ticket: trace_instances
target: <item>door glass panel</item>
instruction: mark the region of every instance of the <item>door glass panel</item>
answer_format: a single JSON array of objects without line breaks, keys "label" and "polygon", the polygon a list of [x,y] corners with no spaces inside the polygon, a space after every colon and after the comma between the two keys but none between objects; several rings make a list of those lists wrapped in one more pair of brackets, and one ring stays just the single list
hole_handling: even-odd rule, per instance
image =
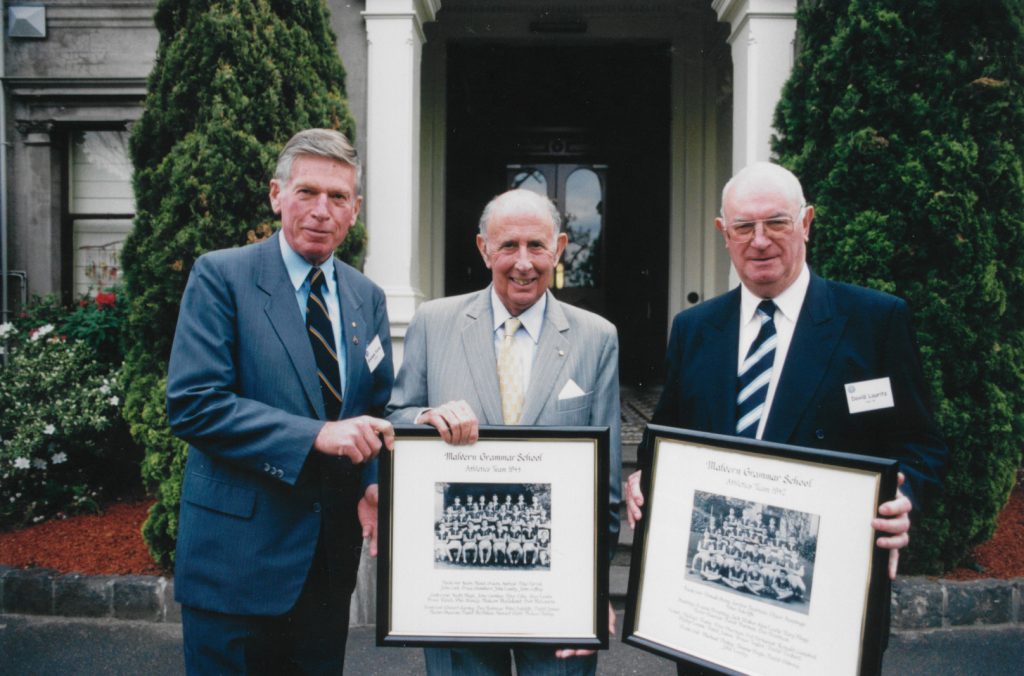
[{"label": "door glass panel", "polygon": [[515,189],[523,189],[531,191],[543,196],[549,196],[547,182],[543,174],[537,168],[524,168],[514,174],[511,183],[510,188]]},{"label": "door glass panel", "polygon": [[564,286],[570,288],[593,288],[600,285],[599,272],[599,250],[603,221],[603,192],[599,176],[591,168],[578,168],[570,174],[566,181],[565,192],[565,228],[569,240],[563,256],[564,270]]}]

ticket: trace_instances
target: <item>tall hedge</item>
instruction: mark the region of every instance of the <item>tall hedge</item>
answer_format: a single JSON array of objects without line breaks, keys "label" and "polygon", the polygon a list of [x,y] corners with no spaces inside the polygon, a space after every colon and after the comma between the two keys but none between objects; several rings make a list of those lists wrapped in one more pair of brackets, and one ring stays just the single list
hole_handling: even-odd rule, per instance
[{"label": "tall hedge", "polygon": [[[161,0],[154,18],[161,38],[154,68],[150,75],[144,114],[132,131],[131,143],[137,211],[134,226],[122,252],[125,277],[132,304],[129,317],[132,345],[125,364],[127,391],[125,413],[135,439],[146,448],[142,474],[159,498],[143,529],[153,557],[164,566],[172,566],[185,447],[169,433],[164,404],[167,366],[180,298],[194,260],[208,250],[238,246],[267,235],[274,220],[267,199],[268,183],[278,151],[293,133],[307,127],[335,127],[351,137],[355,127],[346,104],[345,77],[322,0]],[[349,257],[361,253],[366,231],[355,227],[345,244]]]},{"label": "tall hedge", "polygon": [[937,573],[965,563],[972,547],[988,539],[1012,488],[1024,445],[1024,64],[1021,4],[1016,0],[808,0],[798,11],[798,57],[776,113],[774,149],[781,163],[799,175],[818,214],[811,236],[810,264],[825,276],[882,289],[907,299],[915,315],[920,346],[938,420],[952,452],[945,494],[926,516],[914,518],[910,546],[900,564],[903,571]]}]

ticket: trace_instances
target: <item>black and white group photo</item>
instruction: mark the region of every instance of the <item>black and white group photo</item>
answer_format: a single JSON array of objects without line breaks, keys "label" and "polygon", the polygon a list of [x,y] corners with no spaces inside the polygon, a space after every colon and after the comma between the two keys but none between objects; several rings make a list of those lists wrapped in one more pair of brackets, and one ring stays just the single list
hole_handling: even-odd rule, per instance
[{"label": "black and white group photo", "polygon": [[690,537],[686,565],[686,578],[807,614],[809,609],[820,516],[803,512],[696,490],[693,505]]},{"label": "black and white group photo", "polygon": [[537,570],[551,570],[551,484],[436,483],[434,531],[436,568],[460,567]]}]

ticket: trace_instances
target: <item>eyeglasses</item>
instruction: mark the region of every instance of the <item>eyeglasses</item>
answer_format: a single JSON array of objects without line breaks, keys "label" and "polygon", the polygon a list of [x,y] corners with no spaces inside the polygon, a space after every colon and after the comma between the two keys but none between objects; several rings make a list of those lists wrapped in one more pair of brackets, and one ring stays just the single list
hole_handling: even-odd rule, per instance
[{"label": "eyeglasses", "polygon": [[805,206],[801,206],[799,214],[796,218],[785,216],[780,216],[764,219],[737,222],[725,226],[725,231],[729,240],[740,244],[749,242],[754,238],[757,224],[761,222],[765,236],[774,239],[782,238],[792,233],[797,219],[802,218]]}]

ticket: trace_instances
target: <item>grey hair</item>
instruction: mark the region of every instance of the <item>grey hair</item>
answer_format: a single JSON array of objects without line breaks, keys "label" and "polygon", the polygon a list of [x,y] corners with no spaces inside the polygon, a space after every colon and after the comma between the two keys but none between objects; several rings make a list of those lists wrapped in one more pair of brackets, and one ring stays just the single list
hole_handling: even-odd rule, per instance
[{"label": "grey hair", "polygon": [[802,187],[798,178],[789,170],[779,165],[764,161],[759,161],[748,165],[733,176],[722,189],[720,215],[725,218],[724,209],[728,194],[736,185],[757,178],[768,177],[776,181],[783,190],[800,205],[802,210],[806,204]]},{"label": "grey hair", "polygon": [[274,174],[274,178],[282,183],[286,183],[290,180],[292,165],[295,159],[302,155],[312,155],[326,158],[348,164],[356,169],[356,190],[360,193],[361,186],[362,168],[358,153],[344,134],[333,129],[311,128],[296,133],[286,144],[279,155]]},{"label": "grey hair", "polygon": [[479,222],[479,234],[486,238],[488,224],[495,217],[513,214],[531,214],[547,217],[551,222],[553,227],[552,240],[556,239],[560,231],[561,225],[561,216],[555,204],[547,197],[526,189],[513,189],[496,196],[489,201],[482,212]]}]

